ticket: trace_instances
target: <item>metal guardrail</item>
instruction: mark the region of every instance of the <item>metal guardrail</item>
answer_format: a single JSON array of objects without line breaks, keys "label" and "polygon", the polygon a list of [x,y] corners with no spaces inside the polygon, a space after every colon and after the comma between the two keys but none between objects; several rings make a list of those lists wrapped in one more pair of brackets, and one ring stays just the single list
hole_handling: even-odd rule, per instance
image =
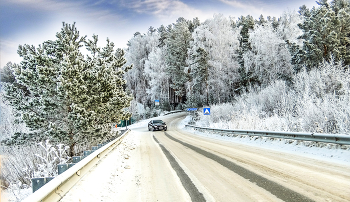
[{"label": "metal guardrail", "polygon": [[180,112],[185,112],[182,110],[173,110],[175,111],[171,111],[164,114],[165,115],[167,115]]},{"label": "metal guardrail", "polygon": [[220,129],[204,127],[200,127],[186,124],[185,127],[190,127],[199,130],[205,130],[209,131],[225,133],[241,135],[255,136],[259,136],[277,138],[292,139],[296,140],[313,141],[318,142],[331,143],[345,145],[350,145],[350,135],[336,134],[331,134],[313,133],[291,132],[284,132],[268,131],[250,130],[246,130],[224,129]]},{"label": "metal guardrail", "polygon": [[124,134],[92,153],[88,156],[83,159],[67,170],[63,173],[57,176],[35,192],[23,200],[22,202],[37,202],[41,201],[43,202],[47,201],[50,202],[57,201],[61,200],[66,193],[87,173],[88,173],[90,169],[97,165],[102,158],[111,151],[118,145],[120,144],[124,137],[128,134],[130,130],[127,130]]}]

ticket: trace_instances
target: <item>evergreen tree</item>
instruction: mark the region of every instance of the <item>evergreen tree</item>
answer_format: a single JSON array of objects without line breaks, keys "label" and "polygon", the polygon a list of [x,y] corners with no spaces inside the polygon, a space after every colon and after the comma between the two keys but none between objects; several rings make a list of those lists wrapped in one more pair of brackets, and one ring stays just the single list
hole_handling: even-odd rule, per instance
[{"label": "evergreen tree", "polygon": [[[97,45],[98,38],[94,35],[92,40],[86,40],[86,36],[81,38],[75,26],[63,23],[63,28],[56,35],[57,39],[53,41],[46,41],[37,47],[27,45],[19,46],[18,53],[23,59],[20,65],[11,68],[16,80],[14,83],[5,83],[5,98],[21,116],[26,125],[31,129],[31,133],[16,134],[5,143],[9,144],[16,144],[27,143],[31,141],[41,141],[48,138],[54,141],[66,143],[70,145],[70,155],[74,156],[74,145],[87,141],[101,141],[109,138],[111,134],[111,127],[120,120],[129,118],[130,114],[122,109],[130,105],[131,98],[124,91],[123,86],[126,82],[122,75],[132,67],[123,67],[126,61],[123,56],[124,52],[119,52],[116,57],[114,50],[114,44],[107,39],[107,45],[101,49]],[[90,53],[85,58],[80,50],[84,43]],[[25,86],[28,91],[28,96],[24,96],[26,92],[16,84]]]},{"label": "evergreen tree", "polygon": [[153,33],[157,31],[156,30],[153,26],[150,26],[148,30],[151,35]]},{"label": "evergreen tree", "polygon": [[171,80],[171,86],[174,90],[176,95],[182,97],[185,95],[185,84],[187,80],[187,75],[184,71],[185,67],[187,66],[186,62],[187,56],[187,50],[188,50],[191,38],[191,34],[188,27],[189,27],[185,19],[180,17],[177,22],[169,33],[169,36],[166,41],[167,51],[166,59],[167,67],[167,73]]},{"label": "evergreen tree", "polygon": [[267,22],[263,16],[262,13],[259,18],[259,20],[255,20],[255,24],[262,25],[263,25]]},{"label": "evergreen tree", "polygon": [[246,52],[251,50],[251,47],[249,41],[249,32],[254,29],[255,21],[252,16],[248,15],[247,17],[242,16],[238,19],[237,23],[237,27],[241,27],[240,36],[240,43],[238,52],[238,56],[237,58],[240,65],[239,71],[240,75],[240,87],[235,91],[245,91],[249,85],[250,84],[254,84],[259,83],[259,82],[256,77],[253,76],[253,72],[249,71],[245,71],[245,67],[244,60],[243,56]]},{"label": "evergreen tree", "polygon": [[[209,105],[209,72],[208,55],[206,51],[202,48],[198,48],[195,53],[190,56],[193,62],[190,66],[189,73],[192,79],[192,84],[193,82],[192,88],[190,93],[191,97],[191,98],[188,103],[193,103],[194,105],[199,107],[204,105],[203,104]],[[205,101],[201,96],[201,95],[205,95]]]},{"label": "evergreen tree", "polygon": [[299,13],[304,16],[304,22],[299,25],[304,33],[300,38],[304,40],[302,48],[295,45],[292,47],[293,55],[292,61],[295,66],[295,70],[299,71],[304,64],[308,70],[318,66],[323,60],[330,62],[333,56],[334,62],[343,61],[344,65],[350,65],[350,50],[349,46],[350,42],[349,35],[350,37],[350,2],[347,0],[333,0],[329,5],[326,0],[322,0],[318,2],[319,7],[309,10],[304,6],[300,7]]},{"label": "evergreen tree", "polygon": [[198,17],[195,18],[194,17],[192,21],[188,21],[189,29],[189,30],[191,33],[194,32],[195,29],[199,26],[200,26],[200,19],[199,21]]},{"label": "evergreen tree", "polygon": [[157,30],[157,31],[159,35],[159,42],[158,47],[163,47],[165,45],[165,41],[167,37],[167,32],[165,27],[163,26],[165,25],[161,25]]},{"label": "evergreen tree", "polygon": [[279,20],[275,19],[277,18],[275,17],[268,16],[267,18],[267,22],[270,22],[272,25],[275,30],[279,25]]}]

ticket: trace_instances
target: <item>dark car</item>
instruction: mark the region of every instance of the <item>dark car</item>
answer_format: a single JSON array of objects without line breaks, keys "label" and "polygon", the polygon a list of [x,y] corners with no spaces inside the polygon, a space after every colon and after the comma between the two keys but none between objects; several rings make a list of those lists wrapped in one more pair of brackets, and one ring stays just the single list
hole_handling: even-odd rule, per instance
[{"label": "dark car", "polygon": [[161,120],[151,120],[148,124],[148,129],[149,131],[162,130],[166,131],[167,130],[167,126],[165,122]]}]

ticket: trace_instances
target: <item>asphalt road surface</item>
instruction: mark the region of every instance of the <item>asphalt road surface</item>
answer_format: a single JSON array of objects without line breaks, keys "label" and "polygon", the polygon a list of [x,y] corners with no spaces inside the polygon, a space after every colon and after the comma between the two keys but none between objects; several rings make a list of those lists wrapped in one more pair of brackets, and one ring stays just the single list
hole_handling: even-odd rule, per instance
[{"label": "asphalt road surface", "polygon": [[124,146],[112,152],[71,190],[62,201],[151,201],[275,201],[350,201],[350,166],[336,164],[276,151],[229,142],[206,138],[178,129],[177,124],[185,117],[185,113],[168,115],[164,120],[168,126],[168,131],[148,131],[146,125],[134,129],[125,139]]}]

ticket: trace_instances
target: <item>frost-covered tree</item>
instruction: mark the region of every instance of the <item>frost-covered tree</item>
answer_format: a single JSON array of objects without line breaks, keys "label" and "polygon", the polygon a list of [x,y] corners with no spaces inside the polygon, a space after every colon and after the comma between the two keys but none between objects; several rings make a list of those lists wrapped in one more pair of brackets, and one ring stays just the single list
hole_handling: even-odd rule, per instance
[{"label": "frost-covered tree", "polygon": [[139,34],[135,35],[132,39],[130,39],[128,43],[128,47],[126,51],[126,55],[127,65],[133,64],[133,68],[127,73],[125,77],[129,82],[127,83],[127,87],[132,93],[137,102],[141,103],[144,105],[150,106],[152,102],[151,98],[147,92],[150,87],[149,83],[150,79],[145,72],[145,64],[148,59],[149,55],[155,47],[159,46],[159,34],[153,30],[148,32],[147,34]]},{"label": "frost-covered tree", "polygon": [[[129,106],[131,99],[124,91],[123,86],[126,82],[123,78],[124,73],[132,67],[123,67],[126,62],[122,52],[115,53],[114,44],[107,39],[107,45],[102,48],[97,46],[98,37],[94,35],[92,41],[80,36],[75,24],[71,25],[63,23],[63,28],[56,35],[56,39],[47,41],[37,47],[30,45],[19,45],[18,54],[23,58],[20,64],[11,68],[16,80],[12,83],[5,83],[5,99],[18,113],[26,125],[31,131],[27,133],[16,133],[12,138],[7,140],[6,144],[18,144],[47,139],[68,144],[70,148],[70,156],[74,155],[74,146],[84,141],[104,140],[111,135],[111,126],[120,120],[131,116],[123,109]],[[90,54],[84,57],[81,51],[81,47],[85,45]],[[23,86],[29,91],[27,96],[26,92],[19,85]]]},{"label": "frost-covered tree", "polygon": [[302,23],[304,18],[295,11],[285,11],[279,19],[278,25],[275,28],[273,21],[271,21],[273,28],[276,29],[277,36],[281,39],[288,42],[289,43],[293,43],[299,46],[301,48],[303,44],[303,40],[298,37],[303,34],[303,31],[299,28],[298,24]]},{"label": "frost-covered tree", "polygon": [[4,66],[4,67],[0,69],[0,82],[12,83],[15,82],[15,78],[13,74],[12,73],[11,69],[13,65],[16,65],[9,62]]},{"label": "frost-covered tree", "polygon": [[247,17],[241,16],[237,21],[236,26],[240,28],[239,47],[237,51],[238,57],[237,55],[237,59],[240,65],[239,71],[240,75],[240,82],[239,86],[238,91],[245,91],[250,84],[260,83],[259,82],[256,77],[252,76],[252,72],[248,71],[249,72],[245,71],[245,66],[244,61],[243,54],[251,49],[249,41],[249,34],[254,28],[255,22],[253,17],[249,15]]},{"label": "frost-covered tree", "polygon": [[145,73],[149,79],[149,89],[147,89],[147,92],[151,99],[152,100],[161,100],[161,104],[169,100],[169,78],[167,74],[166,73],[166,62],[165,57],[166,51],[164,51],[165,47],[161,48],[157,47],[155,47],[151,52],[148,57],[148,60],[145,61]]},{"label": "frost-covered tree", "polygon": [[169,33],[169,35],[165,42],[166,46],[167,53],[166,55],[167,73],[170,78],[171,83],[170,86],[174,90],[176,95],[180,97],[180,100],[185,94],[185,84],[188,80],[187,75],[184,70],[187,65],[186,61],[187,57],[187,51],[189,47],[191,38],[192,38],[188,23],[184,18],[179,18]]},{"label": "frost-covered tree", "polygon": [[190,52],[190,62],[189,67],[187,70],[190,76],[190,79],[187,85],[187,97],[188,99],[186,104],[191,107],[202,107],[204,104],[209,105],[209,73],[208,54],[203,48],[199,47],[195,52]]},{"label": "frost-covered tree", "polygon": [[163,26],[165,25],[161,25],[157,30],[157,31],[159,35],[159,42],[158,47],[163,47],[165,45],[165,41],[168,35],[167,32],[168,34],[166,27]]},{"label": "frost-covered tree", "polygon": [[299,25],[303,32],[301,38],[305,40],[303,43],[303,47],[294,46],[293,51],[293,63],[297,72],[305,65],[309,70],[316,67],[324,60],[329,61],[334,58],[335,62],[342,61],[345,66],[350,64],[350,9],[350,2],[347,0],[334,0],[329,3],[325,0],[317,1],[319,7],[314,7],[310,10],[305,7],[306,6],[301,7],[299,13],[304,16],[304,21]]},{"label": "frost-covered tree", "polygon": [[265,25],[263,24],[267,23],[267,19],[266,21],[262,14],[259,16],[259,20],[255,20],[255,24],[261,25]]},{"label": "frost-covered tree", "polygon": [[280,38],[274,30],[272,23],[266,23],[263,25],[255,25],[254,30],[249,35],[249,41],[251,49],[243,54],[244,62],[244,69],[247,74],[251,71],[251,76],[255,78],[259,83],[265,87],[275,80],[280,79],[291,81],[293,70],[291,63],[291,55],[288,47],[286,42]]},{"label": "frost-covered tree", "polygon": [[6,83],[8,84],[12,84],[17,85],[17,87],[22,89],[25,93],[26,97],[28,94],[28,90],[23,85],[19,85],[16,81],[15,77],[12,71],[13,66],[14,67],[18,65],[8,62],[4,67],[0,69],[0,141],[10,138],[13,134],[28,130],[24,123],[20,123],[18,117],[15,116],[17,112],[14,112],[13,107],[10,106],[5,103],[4,95],[5,92],[3,88]]},{"label": "frost-covered tree", "polygon": [[[191,79],[187,86],[187,89],[193,89],[188,91],[190,96],[195,86],[202,86],[201,92],[210,94],[207,96],[203,96],[202,101],[204,104],[213,103],[226,102],[232,100],[234,94],[235,84],[239,82],[238,67],[236,52],[239,47],[239,43],[238,38],[240,29],[232,26],[232,21],[226,18],[223,15],[219,14],[210,19],[207,20],[194,31],[192,35],[193,41],[191,41],[190,48],[188,51],[188,62],[189,66],[187,71],[190,72]],[[206,81],[202,84],[197,84],[204,81]],[[215,99],[208,100],[211,97]]]}]

